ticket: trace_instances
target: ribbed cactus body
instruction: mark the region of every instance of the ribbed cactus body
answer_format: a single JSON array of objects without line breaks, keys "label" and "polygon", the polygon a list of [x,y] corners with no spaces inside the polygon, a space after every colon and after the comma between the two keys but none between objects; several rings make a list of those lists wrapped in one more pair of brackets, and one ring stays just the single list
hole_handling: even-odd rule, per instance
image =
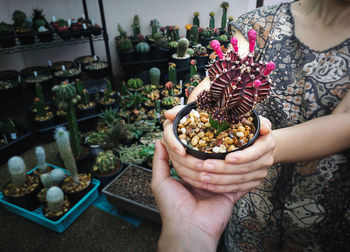
[{"label": "ribbed cactus body", "polygon": [[224,30],[226,28],[227,18],[227,10],[229,6],[229,3],[225,1],[219,6],[223,9],[223,11],[221,23],[221,30]]},{"label": "ribbed cactus body", "polygon": [[132,50],[133,48],[133,46],[131,42],[128,38],[121,38],[118,42],[117,46],[119,51],[122,52],[128,52]]},{"label": "ribbed cactus body", "polygon": [[168,68],[168,80],[171,82],[176,84],[177,82],[176,64],[171,62],[170,61]]},{"label": "ribbed cactus body", "polygon": [[46,160],[46,156],[44,148],[41,146],[39,146],[35,148],[35,153],[38,164],[38,167],[40,171],[41,174],[45,173],[47,169]]},{"label": "ribbed cactus body", "polygon": [[215,19],[214,14],[215,16],[214,12],[210,12],[209,16],[210,15],[209,27],[212,29],[216,28],[215,27]]},{"label": "ribbed cactus body", "polygon": [[79,181],[77,169],[75,159],[73,155],[70,143],[69,136],[69,132],[63,127],[61,127],[56,129],[55,135],[55,139],[62,159],[64,163],[65,167],[70,173],[72,177],[74,182],[79,183]]},{"label": "ribbed cactus body", "polygon": [[169,42],[169,48],[174,49],[176,49],[178,46],[178,42],[176,41],[173,41]]},{"label": "ribbed cactus body", "polygon": [[60,188],[56,186],[53,186],[49,188],[46,193],[46,198],[48,206],[49,209],[54,212],[60,212],[64,204],[64,194],[61,188]]},{"label": "ribbed cactus body", "polygon": [[150,46],[145,42],[139,42],[136,46],[136,52],[139,53],[149,53],[150,51]]},{"label": "ribbed cactus body", "polygon": [[82,83],[78,78],[75,82],[75,84],[77,92],[78,95],[82,96],[83,90],[84,88]]},{"label": "ribbed cactus body", "polygon": [[199,12],[195,12],[194,15],[193,21],[193,25],[197,25],[195,26],[200,27],[199,14]]},{"label": "ribbed cactus body", "polygon": [[127,83],[129,88],[136,89],[141,88],[143,84],[143,81],[139,78],[132,78],[130,79],[129,79]]},{"label": "ribbed cactus body", "polygon": [[185,57],[187,49],[188,49],[189,43],[188,39],[185,38],[181,38],[178,43],[177,50],[177,55],[180,59],[181,58]]},{"label": "ribbed cactus body", "polygon": [[159,68],[155,67],[152,67],[149,72],[149,78],[152,85],[156,85],[158,87],[159,85],[161,72]]},{"label": "ribbed cactus body", "polygon": [[23,159],[22,158],[18,156],[14,156],[8,160],[8,169],[11,179],[12,182],[18,187],[20,187],[24,185],[26,181],[26,166]]},{"label": "ribbed cactus body", "polygon": [[90,101],[90,98],[88,93],[86,89],[83,89],[82,93],[81,102],[84,106],[85,106],[89,105]]},{"label": "ribbed cactus body", "polygon": [[191,40],[193,44],[193,45],[197,45],[199,40],[199,32],[198,27],[197,25],[193,25],[191,29]]}]

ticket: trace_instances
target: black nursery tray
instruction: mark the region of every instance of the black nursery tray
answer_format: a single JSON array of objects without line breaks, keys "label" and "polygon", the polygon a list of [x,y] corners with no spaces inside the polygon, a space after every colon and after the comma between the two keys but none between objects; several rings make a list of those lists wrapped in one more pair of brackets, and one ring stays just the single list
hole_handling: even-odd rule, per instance
[{"label": "black nursery tray", "polygon": [[[161,224],[161,220],[159,212],[156,205],[155,200],[150,188],[151,186],[152,171],[149,170],[136,165],[129,165],[125,170],[120,173],[117,177],[101,190],[106,195],[108,202],[116,207],[121,212],[125,211],[148,220],[156,223]],[[126,176],[131,176],[134,178],[141,176],[142,183],[144,182],[149,187],[145,189],[140,187],[140,182],[127,180]],[[131,192],[127,192],[125,189],[127,184],[134,190]]]},{"label": "black nursery tray", "polygon": [[12,141],[8,144],[6,145],[0,146],[0,164],[7,162],[9,158],[15,155],[18,155],[28,150],[32,145],[32,132],[21,123],[19,122],[14,121],[16,128],[20,134],[20,135],[17,139]]}]

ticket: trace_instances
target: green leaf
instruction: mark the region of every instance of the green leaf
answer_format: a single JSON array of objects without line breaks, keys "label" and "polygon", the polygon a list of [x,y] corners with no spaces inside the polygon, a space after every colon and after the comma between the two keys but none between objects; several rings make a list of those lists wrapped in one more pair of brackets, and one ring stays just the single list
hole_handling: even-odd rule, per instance
[{"label": "green leaf", "polygon": [[219,122],[215,120],[211,117],[211,114],[209,120],[209,121],[212,127],[216,129],[217,131],[216,135],[219,135],[220,133],[228,128],[229,128],[230,124],[226,122]]}]

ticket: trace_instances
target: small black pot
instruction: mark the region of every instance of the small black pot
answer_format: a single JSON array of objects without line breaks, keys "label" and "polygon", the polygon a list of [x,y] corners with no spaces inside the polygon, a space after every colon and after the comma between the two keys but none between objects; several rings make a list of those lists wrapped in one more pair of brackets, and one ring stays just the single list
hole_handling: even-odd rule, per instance
[{"label": "small black pot", "polygon": [[60,82],[62,82],[68,80],[68,82],[72,82],[76,80],[77,79],[81,79],[81,72],[78,72],[80,73],[74,75],[68,76],[62,77],[64,76],[59,76],[55,75],[55,78]]},{"label": "small black pot", "polygon": [[[84,71],[85,71],[85,67],[89,64],[93,62],[98,62],[100,57],[96,56],[97,61],[96,61],[94,56],[92,55],[86,55],[84,56],[79,57],[75,59],[74,60],[74,64],[75,62],[76,66],[79,66],[80,63],[81,67],[81,70]],[[88,58],[90,62],[86,63],[82,63],[82,61],[86,58]]]},{"label": "small black pot", "polygon": [[205,55],[207,56],[194,56],[195,60],[197,61],[197,65],[198,67],[203,66],[204,66],[208,65],[209,61],[209,55]]},{"label": "small black pot", "polygon": [[178,141],[183,145],[186,150],[187,153],[195,157],[203,160],[210,159],[225,159],[225,156],[230,153],[236,151],[244,149],[248,147],[253,144],[256,139],[259,135],[260,125],[260,120],[258,115],[254,109],[253,112],[252,116],[254,119],[254,125],[256,129],[253,139],[243,146],[233,151],[224,153],[207,153],[195,150],[189,147],[188,145],[184,145],[180,140],[178,136],[177,130],[177,126],[182,118],[188,114],[189,114],[192,109],[196,109],[198,107],[197,106],[196,102],[192,102],[188,104],[182,109],[180,111],[177,115],[174,120],[173,127],[173,131]]},{"label": "small black pot", "polygon": [[55,119],[53,115],[52,117],[46,120],[40,121],[34,119],[33,121],[36,128],[38,129],[42,129],[50,127],[56,124]]},{"label": "small black pot", "polygon": [[201,45],[206,47],[207,46],[209,45],[210,41],[214,39],[215,38],[212,38],[200,37],[200,43]]},{"label": "small black pot", "polygon": [[98,173],[94,172],[93,174],[93,178],[98,179],[100,182],[99,191],[100,191],[116,177],[123,169],[123,164],[124,163],[120,162],[120,168],[112,173],[108,175],[99,175]]},{"label": "small black pot", "polygon": [[90,151],[90,149],[87,151],[86,151],[85,155],[80,157],[77,159],[76,160],[77,169],[79,174],[90,174],[92,173],[92,169],[93,157]]},{"label": "small black pot", "polygon": [[136,54],[137,60],[140,61],[146,61],[151,59],[151,51],[143,53],[137,52]]},{"label": "small black pot", "polygon": [[86,66],[85,67],[85,71],[90,78],[97,79],[102,79],[108,76],[109,70],[108,62],[104,62],[100,61],[98,62],[104,63],[107,65],[103,68],[99,69],[94,70],[96,69],[89,70],[91,69],[87,69],[88,65]]},{"label": "small black pot", "polygon": [[[53,82],[53,76],[52,76],[49,68],[47,67],[39,66],[35,66],[33,67],[29,67],[24,69],[20,71],[21,77],[23,81],[24,83],[25,81],[26,86],[30,92],[35,92],[35,84],[38,83],[43,87],[43,90],[49,93],[51,93],[51,89],[54,83]],[[26,78],[33,76],[35,71],[39,74],[38,75],[44,74],[47,75],[51,75],[51,77],[49,79],[41,81],[42,82],[26,82]]]},{"label": "small black pot", "polygon": [[98,103],[98,107],[99,111],[103,111],[107,109],[108,108],[116,108],[116,101],[112,102],[114,103],[107,104],[103,104],[99,102]]},{"label": "small black pot", "polygon": [[0,35],[0,43],[1,47],[5,48],[9,48],[15,46],[16,42],[15,38],[15,34],[13,33],[6,35]]},{"label": "small black pot", "polygon": [[75,205],[78,202],[91,190],[93,186],[92,182],[90,182],[90,185],[86,187],[86,188],[81,191],[76,192],[72,193],[66,192],[65,193],[69,201],[71,206]]},{"label": "small black pot", "polygon": [[173,61],[176,65],[177,70],[181,70],[185,71],[189,70],[190,66],[190,63],[191,57],[181,59],[177,59],[172,56],[172,63]]},{"label": "small black pot", "polygon": [[132,62],[135,61],[134,50],[133,48],[132,50],[125,52],[120,52],[120,51],[118,52],[119,58],[122,63]]},{"label": "small black pot", "polygon": [[156,46],[154,46],[152,52],[152,58],[155,59],[166,59],[168,58],[170,54],[170,50],[169,48],[167,49]]},{"label": "small black pot", "polygon": [[35,42],[35,38],[34,33],[33,31],[29,31],[29,32],[18,33],[17,35],[21,45],[25,45],[34,44]]},{"label": "small black pot", "polygon": [[6,71],[1,71],[0,74],[0,81],[11,81],[15,83],[17,83],[17,85],[7,89],[0,89],[0,99],[3,100],[9,100],[19,95],[21,90],[18,80],[19,73],[17,71],[13,70],[8,70]]},{"label": "small black pot", "polygon": [[82,108],[77,107],[77,117],[80,118],[81,118],[93,115],[97,113],[96,105],[90,108],[84,109],[80,109]]},{"label": "small black pot", "polygon": [[[66,209],[68,210],[64,212],[60,215],[58,216],[48,216],[47,213],[47,209],[48,209],[46,205],[48,205],[46,204],[48,203],[44,204],[43,211],[44,216],[48,219],[50,219],[50,220],[55,222],[62,218],[69,210],[71,208]],[[65,205],[67,201],[67,198],[65,198]],[[67,204],[70,206],[70,203],[69,200]]]},{"label": "small black pot", "polygon": [[50,30],[49,30],[45,32],[39,32],[37,36],[40,42],[49,42],[53,40],[53,32]]},{"label": "small black pot", "polygon": [[[30,211],[32,211],[39,207],[40,203],[37,197],[38,192],[40,191],[40,187],[38,185],[37,188],[35,190],[28,194],[21,197],[8,197],[4,195],[7,201],[20,207],[26,209]],[[3,189],[11,182],[7,182],[3,187],[2,189]]]}]

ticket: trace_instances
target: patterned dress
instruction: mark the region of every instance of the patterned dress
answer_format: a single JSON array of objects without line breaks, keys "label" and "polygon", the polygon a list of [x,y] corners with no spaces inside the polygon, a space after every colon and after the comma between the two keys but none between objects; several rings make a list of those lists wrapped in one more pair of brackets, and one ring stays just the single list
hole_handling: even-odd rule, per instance
[{"label": "patterned dress", "polygon": [[[226,228],[224,237],[226,250],[232,251],[350,251],[350,149],[343,152],[320,159],[302,163],[277,164],[270,168],[267,177],[259,187],[249,192],[246,196],[236,203],[231,220]],[[350,89],[350,38],[338,45],[323,51],[312,50],[301,42],[295,35],[294,28],[294,21],[291,11],[291,5],[287,3],[276,6],[260,8],[242,16],[235,22],[235,28],[246,34],[249,29],[253,28],[258,32],[257,45],[260,50],[259,57],[267,61],[273,61],[276,65],[276,69],[270,76],[276,84],[272,89],[272,93],[269,99],[257,108],[260,114],[268,118],[275,129],[295,125],[317,117],[323,116],[331,113]]]}]

